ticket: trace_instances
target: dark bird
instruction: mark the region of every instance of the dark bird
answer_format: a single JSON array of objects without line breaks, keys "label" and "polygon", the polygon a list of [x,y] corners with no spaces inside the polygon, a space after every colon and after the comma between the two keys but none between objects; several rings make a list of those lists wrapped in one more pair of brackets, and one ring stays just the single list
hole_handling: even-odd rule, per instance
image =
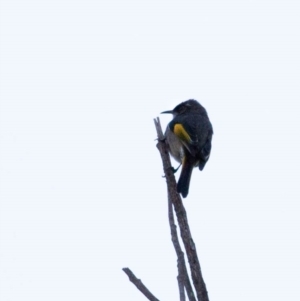
[{"label": "dark bird", "polygon": [[211,150],[211,142],[213,133],[213,129],[205,109],[200,103],[195,100],[191,99],[177,105],[173,110],[161,112],[173,114],[173,118],[166,128],[165,135],[169,150],[170,153],[175,160],[182,164],[182,170],[177,185],[177,192],[181,194],[184,198],[188,195],[191,176],[194,167],[198,167],[202,171],[209,158]]}]

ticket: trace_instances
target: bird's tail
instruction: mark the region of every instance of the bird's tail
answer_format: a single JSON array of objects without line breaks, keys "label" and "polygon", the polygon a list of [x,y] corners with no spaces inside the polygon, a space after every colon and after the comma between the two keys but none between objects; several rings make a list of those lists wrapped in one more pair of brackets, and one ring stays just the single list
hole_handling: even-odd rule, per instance
[{"label": "bird's tail", "polygon": [[177,192],[181,194],[184,199],[188,194],[189,190],[189,186],[192,173],[194,166],[193,161],[192,163],[186,155],[183,161],[181,173],[177,184]]}]

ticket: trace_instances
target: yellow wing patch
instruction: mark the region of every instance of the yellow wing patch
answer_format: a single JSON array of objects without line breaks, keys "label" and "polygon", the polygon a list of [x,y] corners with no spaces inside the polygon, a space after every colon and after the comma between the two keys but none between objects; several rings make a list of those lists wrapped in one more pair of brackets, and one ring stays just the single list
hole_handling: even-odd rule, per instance
[{"label": "yellow wing patch", "polygon": [[192,141],[192,140],[189,135],[184,128],[182,124],[175,124],[174,127],[173,131],[176,136],[180,139],[185,142],[191,143]]}]

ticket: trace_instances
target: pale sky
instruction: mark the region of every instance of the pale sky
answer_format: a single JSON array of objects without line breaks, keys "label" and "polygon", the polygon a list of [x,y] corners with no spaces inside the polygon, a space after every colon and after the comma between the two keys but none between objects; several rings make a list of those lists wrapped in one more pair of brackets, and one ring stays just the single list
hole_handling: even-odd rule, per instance
[{"label": "pale sky", "polygon": [[[211,158],[202,173],[194,169],[189,195],[184,201],[210,299],[216,301],[300,300],[300,141],[300,59],[300,5],[298,1],[203,1],[99,1],[86,0],[33,1],[1,0],[0,5],[0,301],[63,301],[122,300],[141,301],[146,299],[129,281],[121,269],[128,266],[161,301],[178,300],[176,256],[171,242],[167,216],[167,197],[160,156],[155,145],[156,134],[153,120],[161,111],[173,109],[175,105],[190,98],[197,99],[207,110],[214,129]],[[172,116],[160,116],[164,129]]]}]

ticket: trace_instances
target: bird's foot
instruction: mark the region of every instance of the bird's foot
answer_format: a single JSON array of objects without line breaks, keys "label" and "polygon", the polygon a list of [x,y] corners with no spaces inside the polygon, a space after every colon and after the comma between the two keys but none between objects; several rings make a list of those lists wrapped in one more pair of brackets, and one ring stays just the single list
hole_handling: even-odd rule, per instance
[{"label": "bird's foot", "polygon": [[172,169],[173,174],[175,174],[181,166],[183,164],[181,164],[175,169],[173,166],[171,167]]}]

